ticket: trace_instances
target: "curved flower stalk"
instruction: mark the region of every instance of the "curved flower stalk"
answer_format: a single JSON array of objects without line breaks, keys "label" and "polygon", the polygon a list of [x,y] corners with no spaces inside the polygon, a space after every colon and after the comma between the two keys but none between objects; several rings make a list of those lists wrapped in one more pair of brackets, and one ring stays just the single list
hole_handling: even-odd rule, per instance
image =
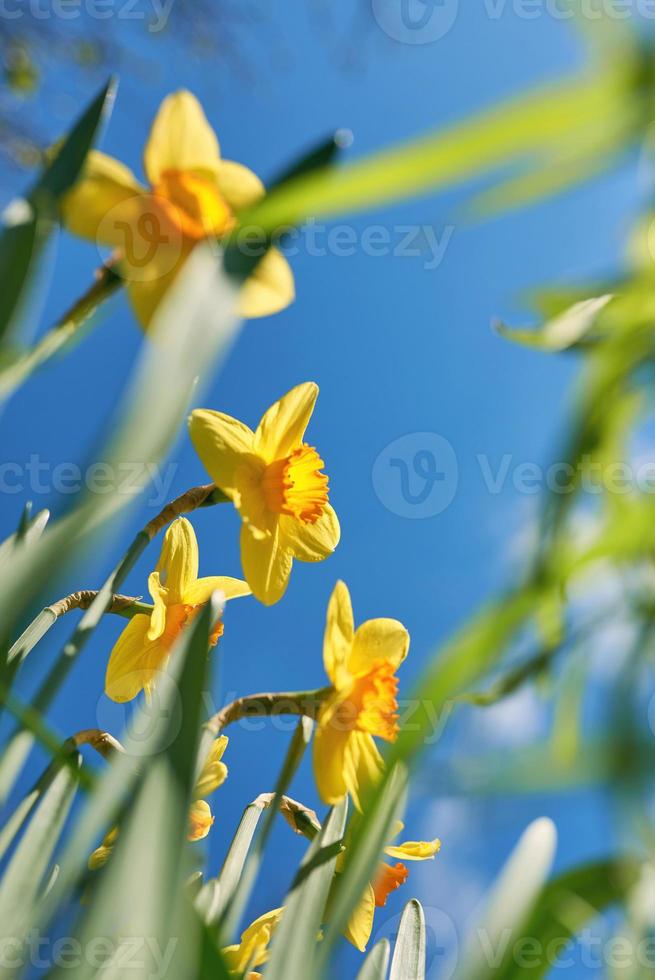
[{"label": "curved flower stalk", "polygon": [[[158,564],[149,577],[148,587],[155,605],[150,614],[138,614],[132,618],[113,648],[106,671],[105,688],[107,696],[117,702],[129,701],[145,689],[146,695],[150,693],[158,675],[165,667],[173,647],[182,630],[188,626],[214,592],[221,592],[226,600],[250,594],[250,589],[246,583],[236,578],[221,576],[198,578],[198,544],[193,527],[187,519],[179,518],[170,525],[165,535]],[[224,630],[220,619],[210,637],[213,646]]]},{"label": "curved flower stalk", "polygon": [[[228,774],[228,767],[221,761],[229,741],[226,736],[221,736],[213,742],[194,789],[194,800],[189,809],[188,841],[194,842],[206,838],[215,821],[210,806],[203,797],[210,795],[224,783]],[[89,858],[88,865],[91,870],[97,870],[105,865],[110,857],[119,834],[119,828],[115,827],[107,833],[100,846],[93,851]]]},{"label": "curved flower stalk", "polygon": [[[347,939],[358,949],[363,952],[366,948],[373,928],[375,909],[386,905],[389,894],[406,883],[409,873],[404,861],[421,861],[433,859],[440,850],[442,844],[438,838],[431,841],[410,841],[386,847],[385,854],[390,857],[403,859],[392,865],[385,861],[380,862],[375,879],[368,885],[363,897],[353,911],[344,934]],[[400,823],[396,832],[401,833],[404,826]]]},{"label": "curved flower stalk", "polygon": [[332,691],[322,702],[317,718],[317,728],[314,740],[313,759],[316,782],[321,797],[327,804],[337,804],[348,792],[357,808],[361,810],[362,792],[379,778],[383,763],[373,737],[394,741],[398,733],[397,695],[398,681],[395,672],[408,654],[410,637],[404,626],[397,620],[384,618],[366,621],[355,630],[351,599],[345,582],[338,582],[331,596],[328,608],[323,652],[325,668],[332,685]]},{"label": "curved flower stalk", "polygon": [[254,595],[267,606],[276,603],[286,591],[294,558],[307,562],[322,561],[336,549],[340,535],[339,521],[328,500],[328,478],[322,471],[324,464],[316,450],[303,440],[318,394],[318,385],[306,382],[294,388],[268,409],[255,431],[236,419],[216,411],[201,409],[192,412],[189,423],[190,436],[197,453],[217,486],[232,500],[242,519],[241,552],[244,575]]},{"label": "curved flower stalk", "polygon": [[[259,202],[266,194],[262,182],[251,170],[236,162],[222,159],[219,144],[198,100],[189,92],[182,90],[165,97],[153,123],[144,153],[144,171],[150,187],[142,185],[127,166],[107,155],[94,150],[89,154],[82,177],[63,201],[63,219],[71,233],[119,251],[120,267],[135,314],[143,327],[147,329],[160,303],[195,246],[204,239],[224,239],[235,228],[238,212]],[[248,318],[268,315],[287,307],[294,300],[294,281],[290,267],[280,251],[270,247],[242,288],[239,313]]]},{"label": "curved flower stalk", "polygon": [[278,908],[259,917],[242,934],[240,943],[223,948],[223,956],[230,973],[236,976],[242,977],[247,969],[246,980],[253,980],[260,977],[260,973],[252,972],[252,968],[260,966],[267,961],[269,953],[268,947],[273,934],[281,919],[285,908]]}]

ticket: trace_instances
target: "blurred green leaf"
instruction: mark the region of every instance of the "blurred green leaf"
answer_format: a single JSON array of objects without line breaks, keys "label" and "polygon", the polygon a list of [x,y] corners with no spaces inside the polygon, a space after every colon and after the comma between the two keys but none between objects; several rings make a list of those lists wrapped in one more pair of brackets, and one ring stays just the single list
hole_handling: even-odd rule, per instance
[{"label": "blurred green leaf", "polygon": [[529,939],[527,954],[530,958],[529,976],[535,980],[548,975],[557,964],[552,962],[553,941],[563,952],[564,941],[575,936],[586,924],[613,905],[624,902],[639,878],[641,866],[637,859],[627,858],[605,860],[581,866],[566,872],[546,885],[529,919],[524,923],[520,933],[512,936],[511,948],[507,950],[493,973],[494,980],[518,980],[527,974],[516,962],[514,953],[523,936]]},{"label": "blurred green leaf", "polygon": [[575,346],[586,340],[591,332],[597,324],[600,313],[614,297],[610,294],[579,302],[546,323],[539,330],[528,330],[511,328],[500,322],[496,322],[495,327],[500,335],[523,345],[546,351],[559,352]]},{"label": "blurred green leaf", "polygon": [[[0,890],[0,931],[5,940],[14,941],[23,936],[30,927],[32,910],[39,897],[39,892],[74,798],[77,781],[70,768],[62,766],[45,791],[3,875]],[[4,968],[0,968],[0,976],[12,975],[4,973]],[[78,756],[78,767],[82,758]]]},{"label": "blurred green leaf", "polygon": [[426,947],[425,920],[423,910],[419,902],[413,899],[406,904],[402,916],[391,965],[390,980],[424,980],[426,965]]},{"label": "blurred green leaf", "polygon": [[488,977],[497,979],[498,954],[504,955],[506,942],[522,930],[536,905],[541,890],[550,872],[555,854],[556,833],[553,821],[543,818],[534,822],[527,828],[496,881],[479,924],[471,933],[460,960],[460,965],[455,975],[456,980],[484,980]]},{"label": "blurred green leaf", "polygon": [[382,939],[373,947],[366,957],[363,965],[357,976],[357,980],[386,980],[388,970],[390,955],[390,948],[388,940]]},{"label": "blurred green leaf", "polygon": [[104,116],[113,104],[114,83],[110,81],[102,89],[65,138],[41,176],[25,199],[13,202],[6,213],[4,231],[0,239],[0,281],[4,283],[0,298],[0,342],[13,326],[38,256],[58,216],[58,203],[60,198],[77,180]]}]

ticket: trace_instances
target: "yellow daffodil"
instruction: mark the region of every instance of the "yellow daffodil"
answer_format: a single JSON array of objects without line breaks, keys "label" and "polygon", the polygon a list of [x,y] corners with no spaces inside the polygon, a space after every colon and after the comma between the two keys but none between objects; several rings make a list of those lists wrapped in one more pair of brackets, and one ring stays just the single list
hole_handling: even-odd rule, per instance
[{"label": "yellow daffodil", "polygon": [[[154,604],[151,614],[137,614],[132,618],[114,646],[107,668],[105,686],[107,696],[117,702],[130,701],[142,690],[149,694],[159,673],[164,669],[175,642],[183,629],[190,623],[214,592],[222,593],[226,600],[250,594],[250,589],[246,583],[238,579],[221,576],[198,578],[198,545],[192,525],[184,518],[178,518],[167,530],[156,569],[149,577],[148,585]],[[223,632],[223,623],[219,619],[210,638],[213,646]]]},{"label": "yellow daffodil", "polygon": [[[390,893],[405,883],[409,873],[405,864],[400,861],[394,865],[384,862],[380,862],[376,878],[367,888],[365,893],[353,912],[344,934],[349,941],[361,951],[365,950],[372,932],[375,908],[385,906]],[[440,851],[441,841],[436,839],[432,841],[407,842],[385,848],[385,854],[391,857],[401,858],[405,861],[420,861],[432,859]]]},{"label": "yellow daffodil", "polygon": [[267,411],[254,432],[240,421],[218,412],[204,409],[193,411],[189,424],[190,436],[197,452],[214,482],[232,500],[242,519],[241,554],[244,574],[254,595],[267,606],[277,602],[286,590],[294,558],[308,562],[323,560],[334,551],[340,536],[339,521],[328,500],[328,477],[321,472],[324,464],[316,450],[303,441],[318,393],[317,384],[304,383],[291,390]]},{"label": "yellow daffodil", "polygon": [[382,760],[374,742],[374,735],[390,742],[396,739],[398,731],[396,670],[406,657],[409,646],[409,634],[401,623],[392,619],[376,619],[365,622],[355,630],[350,596],[345,583],[338,582],[329,601],[324,642],[324,665],[333,689],[319,711],[313,750],[314,771],[319,793],[326,804],[337,804],[348,792],[357,808],[361,809],[361,795],[364,788],[378,779],[382,768]]},{"label": "yellow daffodil", "polygon": [[[244,165],[221,158],[219,143],[197,99],[189,91],[178,91],[163,100],[152,126],[144,154],[144,171],[150,187],[143,186],[126,166],[111,157],[96,151],[90,152],[81,179],[67,195],[63,205],[64,222],[72,233],[119,251],[120,267],[135,312],[144,329],[148,326],[158,306],[196,244],[204,239],[221,239],[234,229],[238,212],[256,203],[266,193],[260,179]],[[277,312],[291,303],[294,297],[293,275],[283,254],[271,247],[244,285],[240,299],[240,314],[245,317],[257,317]]]},{"label": "yellow daffodil", "polygon": [[[215,821],[208,803],[202,797],[210,795],[223,784],[228,774],[227,766],[221,761],[228,743],[227,736],[221,736],[214,740],[197,781],[194,792],[194,800],[189,809],[189,819],[188,840],[194,842],[206,837]],[[101,844],[91,855],[88,862],[89,870],[97,870],[107,863],[119,834],[119,830],[116,826],[106,835]]]},{"label": "yellow daffodil", "polygon": [[[279,908],[261,916],[250,925],[242,934],[240,943],[223,949],[223,954],[229,973],[242,977],[245,971],[261,965],[266,962],[269,952],[268,947],[274,931],[279,923],[285,908]],[[248,971],[247,980],[254,980],[259,974]]]}]

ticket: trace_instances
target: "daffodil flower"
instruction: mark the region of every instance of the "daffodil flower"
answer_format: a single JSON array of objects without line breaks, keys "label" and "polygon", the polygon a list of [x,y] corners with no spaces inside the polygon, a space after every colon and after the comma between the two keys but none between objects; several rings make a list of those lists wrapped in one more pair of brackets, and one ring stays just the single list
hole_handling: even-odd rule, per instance
[{"label": "daffodil flower", "polygon": [[[117,249],[131,303],[142,326],[146,329],[161,301],[196,244],[205,239],[221,239],[234,229],[238,212],[254,204],[266,194],[260,179],[244,165],[221,158],[219,143],[196,97],[184,90],[165,97],[154,120],[144,152],[144,171],[150,187],[143,186],[128,168],[115,159],[97,151],[89,153],[81,179],[63,200],[63,220],[69,230],[80,237]],[[247,318],[275,313],[294,301],[294,281],[289,265],[279,250],[270,248],[242,288],[239,313]]]},{"label": "daffodil flower", "polygon": [[[263,964],[268,958],[269,952],[268,947],[274,931],[279,923],[285,908],[278,908],[259,917],[242,934],[240,943],[224,948],[222,952],[229,973],[241,977],[246,971]],[[254,980],[261,975],[248,971],[247,980]]]},{"label": "daffodil flower", "polygon": [[[371,935],[376,907],[384,907],[390,893],[405,883],[409,873],[405,864],[400,861],[394,865],[384,862],[380,863],[376,877],[372,883],[368,885],[364,895],[350,917],[347,928],[344,933],[345,937],[361,951],[365,950]],[[420,861],[432,859],[439,852],[441,845],[440,839],[429,841],[407,842],[385,848],[385,854],[391,857],[401,858],[405,861]],[[398,832],[403,829],[401,823]]]},{"label": "daffodil flower", "polygon": [[315,449],[303,441],[318,393],[317,384],[304,383],[291,390],[267,411],[255,431],[233,417],[204,408],[193,412],[189,424],[191,440],[213,481],[232,500],[242,519],[241,553],[244,575],[255,596],[267,605],[277,602],[286,590],[294,558],[308,562],[321,561],[334,551],[340,536],[339,521],[328,500],[328,477],[322,473],[324,463]]},{"label": "daffodil flower", "polygon": [[325,668],[332,685],[332,691],[324,701],[318,715],[313,751],[313,763],[318,790],[325,803],[336,804],[348,793],[360,810],[362,791],[380,777],[382,761],[373,737],[394,741],[398,734],[397,693],[398,681],[394,673],[406,657],[409,646],[409,634],[401,623],[393,619],[377,619],[364,622],[355,630],[350,596],[345,583],[338,582],[329,601],[323,651]]},{"label": "daffodil flower", "polygon": [[[221,592],[226,600],[250,594],[250,589],[244,581],[235,578],[220,576],[198,578],[198,544],[192,525],[184,518],[179,518],[171,524],[165,535],[158,564],[149,577],[148,587],[155,605],[151,614],[137,614],[132,618],[114,646],[107,668],[105,686],[107,696],[118,703],[132,700],[143,689],[149,694],[159,673],[165,668],[172,649],[182,630],[190,623],[214,592]],[[215,644],[223,631],[223,623],[219,620],[211,634],[211,644]]]},{"label": "daffodil flower", "polygon": [[[223,784],[228,774],[228,770],[222,759],[229,740],[225,735],[214,740],[197,781],[194,791],[194,800],[189,809],[189,818],[188,841],[195,842],[206,837],[215,821],[209,805],[202,797],[210,795]],[[100,846],[93,851],[88,862],[89,870],[97,870],[105,865],[110,857],[119,834],[119,829],[116,827],[107,833]]]}]

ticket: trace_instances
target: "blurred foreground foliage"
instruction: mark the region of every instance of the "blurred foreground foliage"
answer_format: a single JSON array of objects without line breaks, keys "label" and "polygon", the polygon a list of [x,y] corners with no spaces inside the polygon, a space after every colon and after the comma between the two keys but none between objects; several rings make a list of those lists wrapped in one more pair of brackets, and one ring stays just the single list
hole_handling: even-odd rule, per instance
[{"label": "blurred foreground foliage", "polygon": [[[618,928],[636,944],[650,936],[655,925],[653,833],[649,804],[654,753],[646,703],[653,688],[655,509],[652,492],[613,493],[608,472],[633,460],[634,438],[652,415],[655,339],[651,200],[627,244],[625,264],[611,281],[542,291],[535,300],[542,323],[529,331],[498,325],[501,334],[538,350],[580,358],[580,376],[563,439],[569,487],[545,498],[535,544],[522,574],[433,655],[412,696],[418,709],[387,754],[385,773],[356,816],[340,803],[319,819],[287,802],[287,791],[312,735],[312,720],[300,720],[272,798],[248,805],[220,873],[203,878],[183,840],[197,770],[212,740],[201,711],[210,663],[206,655],[215,611],[208,605],[175,647],[169,683],[133,730],[149,732],[145,742],[121,735],[125,750],[114,752],[102,734],[65,740],[48,727],[47,710],[134,562],[171,514],[136,537],[84,613],[31,705],[20,703],[11,687],[22,664],[58,618],[50,605],[28,623],[38,601],[52,602],[58,578],[120,514],[125,498],[84,496],[54,518],[25,511],[15,534],[0,546],[1,700],[17,724],[0,757],[0,795],[7,813],[0,835],[4,872],[0,888],[0,937],[20,955],[34,929],[46,932],[68,917],[83,948],[97,936],[109,937],[119,952],[135,936],[154,944],[132,975],[154,976],[154,952],[176,936],[170,977],[224,977],[250,973],[254,958],[233,953],[276,814],[292,811],[311,844],[282,903],[287,911],[272,933],[265,977],[295,980],[330,975],[336,949],[402,813],[409,775],[433,728],[435,707],[445,723],[462,702],[482,711],[537,678],[549,684],[559,712],[551,743],[511,758],[452,763],[452,776],[466,792],[526,791],[592,783],[612,787],[629,829],[629,849],[551,878],[557,836],[547,819],[530,825],[512,853],[456,968],[458,980],[546,976],[551,966],[552,941],[568,940],[609,907],[620,911]],[[354,162],[337,161],[334,140],[293,164],[262,201],[239,217],[270,245],[289,225],[361,210],[487,175],[493,186],[470,205],[473,215],[529,203],[623,163],[636,149],[648,161],[655,104],[655,47],[643,36],[617,24],[594,23],[589,33],[590,62],[583,73],[418,141]],[[179,430],[193,385],[212,376],[238,331],[233,295],[252,267],[229,241],[223,251],[197,248],[156,321],[156,342],[145,341],[107,443],[96,446],[96,460],[162,460]],[[60,200],[77,178],[113,96],[108,85],[80,118],[30,192],[6,211],[0,258],[7,289],[0,302],[0,395],[6,399],[75,335],[121,281],[106,268],[85,298],[30,348],[23,342],[21,313],[37,272],[44,243],[58,221]],[[360,978],[424,978],[427,934],[420,903],[408,902],[393,951],[385,939],[369,950]],[[610,715],[595,732],[582,726],[579,714],[596,647],[615,624],[623,624],[613,655],[619,667]],[[37,741],[52,755],[52,762],[23,800],[11,792]],[[104,834],[119,822],[122,829],[111,862],[90,887],[86,860]],[[124,976],[118,956],[99,967],[86,962],[61,972],[73,977]],[[619,583],[613,603],[596,603],[591,614],[581,598],[598,588],[599,574]],[[109,758],[102,770],[90,769],[79,752],[88,743]],[[0,964],[0,978],[29,975],[18,955]],[[518,965],[516,947],[533,940],[530,969]],[[169,395],[156,416],[145,408],[162,389]],[[601,474],[602,493],[585,494],[586,479]],[[620,977],[650,975],[653,965],[620,972]],[[62,838],[76,795],[86,796]],[[501,951],[492,964],[487,948]]]}]

